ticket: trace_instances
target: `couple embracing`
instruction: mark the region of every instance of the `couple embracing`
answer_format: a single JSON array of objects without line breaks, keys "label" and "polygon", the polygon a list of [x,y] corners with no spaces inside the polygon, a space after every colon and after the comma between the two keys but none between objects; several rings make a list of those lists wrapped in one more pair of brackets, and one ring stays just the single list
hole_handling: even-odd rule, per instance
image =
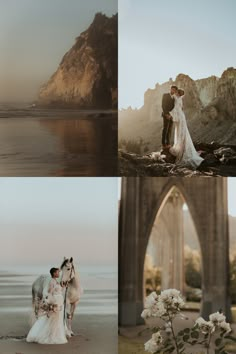
[{"label": "couple embracing", "polygon": [[[162,142],[162,147],[164,152],[168,150],[170,154],[176,158],[175,162],[177,165],[188,166],[196,170],[199,167],[203,160],[199,155],[196,150],[193,144],[187,125],[184,111],[183,110],[183,104],[184,90],[172,85],[169,93],[164,94],[162,100],[162,115],[163,119]],[[173,127],[174,127],[174,142],[173,146],[170,144]]]}]

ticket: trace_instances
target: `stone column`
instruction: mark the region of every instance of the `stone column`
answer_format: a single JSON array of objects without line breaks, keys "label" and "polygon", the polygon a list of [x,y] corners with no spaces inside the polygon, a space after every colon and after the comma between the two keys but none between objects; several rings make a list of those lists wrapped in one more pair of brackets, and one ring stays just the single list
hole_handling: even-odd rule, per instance
[{"label": "stone column", "polygon": [[121,199],[119,225],[119,323],[125,326],[135,323],[140,324],[145,323],[140,316],[143,308],[143,299],[139,299],[138,292],[139,273],[138,254],[138,236],[139,226],[138,222],[139,208],[139,178],[123,178],[122,182]]}]

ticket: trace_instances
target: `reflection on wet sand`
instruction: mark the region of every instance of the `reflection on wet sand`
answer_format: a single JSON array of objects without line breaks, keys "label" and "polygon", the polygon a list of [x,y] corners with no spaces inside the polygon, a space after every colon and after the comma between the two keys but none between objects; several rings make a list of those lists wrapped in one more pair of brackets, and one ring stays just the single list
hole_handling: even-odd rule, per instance
[{"label": "reflection on wet sand", "polygon": [[0,176],[117,176],[117,114],[109,115],[101,117],[95,118],[91,116],[81,118],[69,117],[31,118],[5,118],[0,119]]},{"label": "reflection on wet sand", "polygon": [[61,152],[63,155],[64,165],[62,169],[57,170],[56,175],[80,175],[98,176],[105,175],[116,176],[117,174],[116,167],[117,155],[117,130],[112,119],[102,119],[98,121],[83,119],[79,120],[71,119],[66,120],[64,119],[58,120],[56,125],[54,121],[44,119],[39,122],[52,133],[59,138]]}]

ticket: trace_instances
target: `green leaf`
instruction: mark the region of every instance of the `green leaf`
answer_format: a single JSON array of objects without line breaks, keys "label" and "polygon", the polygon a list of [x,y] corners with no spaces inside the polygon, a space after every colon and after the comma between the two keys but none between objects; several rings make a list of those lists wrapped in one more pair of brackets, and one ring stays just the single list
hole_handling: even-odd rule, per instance
[{"label": "green leaf", "polygon": [[175,347],[173,346],[169,346],[171,347],[165,348],[165,350],[163,350],[163,353],[172,353],[175,349]]},{"label": "green leaf", "polygon": [[193,340],[191,343],[191,345],[193,345],[197,344],[197,340]]},{"label": "green leaf", "polygon": [[191,333],[191,337],[197,339],[199,338],[199,332],[195,331]]},{"label": "green leaf", "polygon": [[236,337],[229,335],[224,337],[227,339],[229,339],[235,342],[236,342]]},{"label": "green leaf", "polygon": [[190,329],[189,328],[185,328],[184,331],[184,333],[190,333]]},{"label": "green leaf", "polygon": [[184,343],[183,342],[178,344],[178,349],[180,349],[184,348]]},{"label": "green leaf", "polygon": [[190,336],[188,335],[184,335],[183,337],[183,341],[186,342],[190,339]]}]

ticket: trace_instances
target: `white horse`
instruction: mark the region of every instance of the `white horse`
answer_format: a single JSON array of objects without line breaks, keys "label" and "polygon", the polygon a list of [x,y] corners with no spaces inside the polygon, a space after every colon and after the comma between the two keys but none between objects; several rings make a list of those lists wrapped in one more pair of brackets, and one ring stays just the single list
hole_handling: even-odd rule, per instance
[{"label": "white horse", "polygon": [[74,335],[74,334],[71,327],[72,325],[72,321],[76,307],[78,304],[83,291],[80,284],[79,275],[78,270],[75,268],[72,256],[70,259],[65,257],[64,256],[64,260],[60,268],[61,268],[62,273],[61,278],[61,285],[66,287],[65,294],[65,298],[67,317],[67,328],[69,332],[69,336]]},{"label": "white horse", "polygon": [[[66,331],[67,336],[72,336],[73,332],[71,328],[73,316],[77,305],[78,305],[82,291],[80,284],[79,278],[79,274],[73,263],[73,258],[67,258],[65,256],[63,262],[60,268],[62,272],[60,284],[65,287],[64,295],[65,297],[65,303],[64,316]],[[40,303],[47,297],[49,284],[51,277],[46,275],[40,275],[35,281],[32,286],[32,302],[34,311],[36,318],[38,317],[39,307]]]}]

